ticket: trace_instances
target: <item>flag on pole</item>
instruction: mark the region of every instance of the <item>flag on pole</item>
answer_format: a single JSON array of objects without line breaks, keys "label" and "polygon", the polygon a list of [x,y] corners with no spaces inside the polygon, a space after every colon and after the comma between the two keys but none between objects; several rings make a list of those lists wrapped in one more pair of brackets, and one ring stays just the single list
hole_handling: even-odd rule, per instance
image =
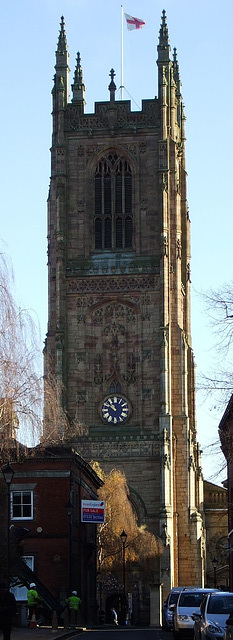
[{"label": "flag on pole", "polygon": [[138,29],[142,28],[145,24],[145,21],[129,15],[125,13],[125,16],[128,30]]}]

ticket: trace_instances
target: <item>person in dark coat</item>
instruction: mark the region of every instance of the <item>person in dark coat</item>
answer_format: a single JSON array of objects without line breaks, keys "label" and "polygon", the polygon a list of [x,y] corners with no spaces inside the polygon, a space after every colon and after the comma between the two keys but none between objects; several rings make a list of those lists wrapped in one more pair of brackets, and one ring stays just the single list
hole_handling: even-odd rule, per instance
[{"label": "person in dark coat", "polygon": [[3,640],[10,640],[12,626],[17,610],[16,605],[16,601],[14,595],[8,591],[5,583],[0,583],[0,628],[3,634]]}]

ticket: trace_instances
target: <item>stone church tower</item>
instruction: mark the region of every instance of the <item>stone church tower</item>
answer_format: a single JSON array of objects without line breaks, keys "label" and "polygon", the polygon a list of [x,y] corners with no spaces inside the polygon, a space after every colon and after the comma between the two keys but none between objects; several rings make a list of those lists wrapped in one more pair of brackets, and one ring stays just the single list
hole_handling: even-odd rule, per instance
[{"label": "stone church tower", "polygon": [[[107,470],[117,467],[125,471],[137,519],[164,540],[164,552],[154,581],[165,585],[166,590],[175,585],[204,584],[203,488],[199,448],[196,437],[194,364],[191,342],[190,315],[190,222],[186,195],[185,122],[176,49],[171,57],[166,17],[163,11],[158,44],[158,97],[142,101],[141,111],[132,111],[129,100],[115,101],[114,70],[110,72],[109,101],[96,103],[94,113],[85,114],[85,90],[80,56],[78,52],[70,101],[68,51],[63,17],[57,46],[53,96],[53,120],[51,182],[48,204],[49,308],[48,330],[45,352],[45,372],[51,363],[58,382],[64,385],[63,401],[72,424],[78,419],[87,427],[89,433],[72,441],[86,460],[96,459]],[[49,436],[50,425],[45,423],[45,436]]]}]

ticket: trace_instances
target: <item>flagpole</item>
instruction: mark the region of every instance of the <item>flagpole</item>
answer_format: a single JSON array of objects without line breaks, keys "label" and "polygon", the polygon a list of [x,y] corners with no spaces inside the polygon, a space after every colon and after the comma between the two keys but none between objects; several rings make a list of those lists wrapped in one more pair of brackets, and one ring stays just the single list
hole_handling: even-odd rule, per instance
[{"label": "flagpole", "polygon": [[123,100],[123,5],[121,5],[121,100]]}]

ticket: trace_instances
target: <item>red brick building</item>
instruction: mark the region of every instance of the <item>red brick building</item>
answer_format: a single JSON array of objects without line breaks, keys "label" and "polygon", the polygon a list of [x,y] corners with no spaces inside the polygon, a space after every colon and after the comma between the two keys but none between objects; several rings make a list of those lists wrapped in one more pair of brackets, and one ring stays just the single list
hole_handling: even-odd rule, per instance
[{"label": "red brick building", "polygon": [[57,601],[63,603],[69,593],[70,589],[76,589],[82,600],[82,620],[94,621],[96,616],[96,524],[81,523],[81,500],[97,500],[97,490],[102,483],[88,463],[70,448],[63,447],[52,447],[44,448],[40,446],[30,450],[23,461],[11,463],[14,470],[14,476],[11,486],[11,530],[16,532],[23,527],[29,530],[20,544],[23,548],[23,554],[35,575],[33,580],[41,582]]},{"label": "red brick building", "polygon": [[228,499],[228,536],[229,558],[229,582],[230,590],[233,590],[233,452],[233,394],[229,401],[219,425],[219,433],[223,452],[227,462],[227,477]]}]

